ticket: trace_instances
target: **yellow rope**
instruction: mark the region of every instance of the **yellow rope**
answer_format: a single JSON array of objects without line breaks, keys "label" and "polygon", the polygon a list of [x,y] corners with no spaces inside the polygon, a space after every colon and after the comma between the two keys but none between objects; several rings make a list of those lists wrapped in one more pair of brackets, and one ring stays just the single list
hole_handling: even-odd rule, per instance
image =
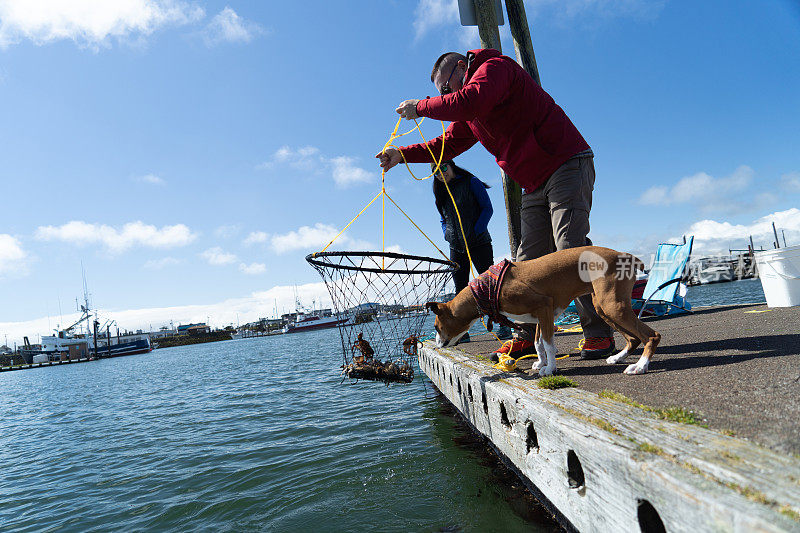
[{"label": "yellow rope", "polygon": [[383,193],[383,191],[375,196],[355,217],[334,237],[323,249],[320,253],[326,251],[331,245],[358,217],[378,199]]},{"label": "yellow rope", "polygon": [[450,260],[444,253],[425,233],[405,212],[391,197],[388,192],[384,192],[385,197],[389,198],[389,199],[400,211],[414,226],[439,252],[446,260]]}]

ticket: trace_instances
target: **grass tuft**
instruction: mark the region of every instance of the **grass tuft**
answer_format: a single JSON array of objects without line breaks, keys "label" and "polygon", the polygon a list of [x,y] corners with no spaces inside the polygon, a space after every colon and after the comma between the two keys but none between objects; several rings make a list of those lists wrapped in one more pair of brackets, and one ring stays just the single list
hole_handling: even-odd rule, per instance
[{"label": "grass tuft", "polygon": [[779,510],[780,513],[795,521],[800,522],[800,514],[788,505],[783,505]]},{"label": "grass tuft", "polygon": [[655,445],[648,443],[638,443],[638,449],[644,452],[651,453],[662,456],[665,456],[666,454],[663,449]]},{"label": "grass tuft", "polygon": [[538,387],[551,390],[572,387],[577,387],[578,385],[574,380],[560,375],[552,375],[543,377],[538,380]]},{"label": "grass tuft", "polygon": [[622,394],[604,388],[598,395],[601,397],[624,403],[654,414],[657,418],[687,424],[700,425],[698,426],[707,427],[695,412],[681,407],[658,408],[638,403],[634,400]]}]

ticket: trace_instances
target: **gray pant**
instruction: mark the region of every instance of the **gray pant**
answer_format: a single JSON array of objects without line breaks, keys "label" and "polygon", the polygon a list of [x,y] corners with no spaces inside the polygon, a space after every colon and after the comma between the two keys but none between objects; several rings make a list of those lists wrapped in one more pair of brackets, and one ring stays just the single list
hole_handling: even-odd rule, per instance
[{"label": "gray pant", "polygon": [[[516,257],[517,261],[537,258],[554,251],[592,244],[587,236],[589,232],[589,214],[591,207],[595,173],[592,156],[571,158],[557,169],[546,182],[535,190],[522,196],[521,209],[521,240]],[[597,314],[593,305],[591,295],[585,295],[576,299],[576,305],[585,337],[613,337],[612,329]]]}]

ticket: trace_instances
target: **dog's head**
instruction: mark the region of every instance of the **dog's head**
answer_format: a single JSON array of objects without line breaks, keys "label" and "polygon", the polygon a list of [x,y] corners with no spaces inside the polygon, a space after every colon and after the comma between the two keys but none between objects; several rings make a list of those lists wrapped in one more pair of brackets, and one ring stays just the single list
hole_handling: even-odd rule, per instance
[{"label": "dog's head", "polygon": [[441,348],[454,345],[467,332],[474,321],[466,321],[457,319],[454,315],[451,308],[451,303],[428,302],[425,307],[436,315],[435,321],[436,339],[437,346]]}]

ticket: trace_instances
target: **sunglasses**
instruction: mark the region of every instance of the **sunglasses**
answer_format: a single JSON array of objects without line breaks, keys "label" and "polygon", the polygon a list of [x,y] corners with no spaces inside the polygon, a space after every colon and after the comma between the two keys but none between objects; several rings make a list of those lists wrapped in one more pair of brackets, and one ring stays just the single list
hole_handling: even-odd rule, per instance
[{"label": "sunglasses", "polygon": [[447,171],[450,168],[448,163],[441,163],[439,166],[439,171],[443,173]]},{"label": "sunglasses", "polygon": [[440,90],[440,95],[444,95],[448,94],[452,92],[452,90],[449,85],[449,82],[452,77],[453,74],[458,65],[458,63],[456,63],[451,71],[451,72],[446,81],[442,86]]}]

